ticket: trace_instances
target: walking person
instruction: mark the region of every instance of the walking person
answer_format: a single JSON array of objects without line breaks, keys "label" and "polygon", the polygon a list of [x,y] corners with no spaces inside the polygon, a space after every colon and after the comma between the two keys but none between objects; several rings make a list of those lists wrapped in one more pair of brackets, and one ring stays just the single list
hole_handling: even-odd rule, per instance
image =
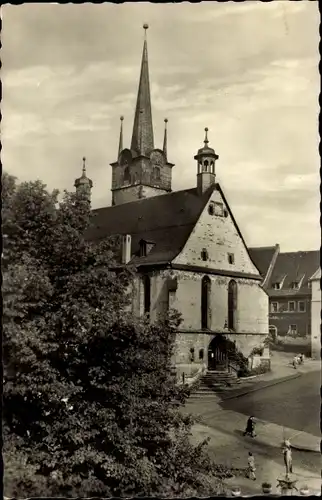
[{"label": "walking person", "polygon": [[255,430],[255,421],[253,416],[250,416],[247,422],[246,428],[243,434],[244,436],[249,435],[252,437],[256,437]]},{"label": "walking person", "polygon": [[298,359],[296,355],[293,359],[292,363],[295,370],[296,368],[297,370],[296,364],[297,366]]},{"label": "walking person", "polygon": [[248,465],[247,474],[246,474],[249,479],[256,480],[256,470],[254,457],[252,453],[250,452],[249,451],[248,458]]},{"label": "walking person", "polygon": [[284,462],[286,470],[286,476],[288,476],[291,472],[292,474],[292,456],[291,445],[289,440],[285,440],[284,442],[283,449]]}]

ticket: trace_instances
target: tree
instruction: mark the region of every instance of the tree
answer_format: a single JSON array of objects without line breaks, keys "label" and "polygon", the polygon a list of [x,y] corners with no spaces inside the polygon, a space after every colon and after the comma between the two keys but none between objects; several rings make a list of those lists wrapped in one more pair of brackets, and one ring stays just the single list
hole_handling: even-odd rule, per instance
[{"label": "tree", "polygon": [[181,415],[178,408],[186,396],[184,389],[178,387],[171,373],[171,360],[178,317],[175,312],[152,324],[145,318],[133,318],[127,311],[129,300],[129,286],[135,270],[129,268],[111,272],[119,247],[119,237],[112,238],[95,245],[86,240],[86,230],[90,223],[90,206],[82,195],[65,193],[62,203],[57,202],[58,192],[49,193],[41,182],[16,184],[14,178],[4,175],[3,231],[6,236],[3,255],[4,281],[3,293],[4,309],[4,375],[5,465],[13,478],[16,465],[13,460],[25,465],[24,472],[15,485],[9,484],[7,495],[102,495],[106,496],[207,493],[210,484],[218,486],[213,465],[204,452],[203,445],[194,448],[189,441],[192,419]]}]

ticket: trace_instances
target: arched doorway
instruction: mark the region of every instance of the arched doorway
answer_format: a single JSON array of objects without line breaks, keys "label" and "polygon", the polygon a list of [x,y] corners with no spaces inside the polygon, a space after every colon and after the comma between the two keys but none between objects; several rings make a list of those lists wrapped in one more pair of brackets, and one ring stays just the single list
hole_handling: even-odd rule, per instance
[{"label": "arched doorway", "polygon": [[212,340],[209,345],[208,350],[208,370],[210,371],[214,370],[225,371],[228,366],[228,358],[226,340],[222,335],[216,335]]},{"label": "arched doorway", "polygon": [[273,341],[275,342],[277,339],[278,335],[278,331],[276,326],[274,325],[270,325],[269,328],[269,334],[270,334]]}]

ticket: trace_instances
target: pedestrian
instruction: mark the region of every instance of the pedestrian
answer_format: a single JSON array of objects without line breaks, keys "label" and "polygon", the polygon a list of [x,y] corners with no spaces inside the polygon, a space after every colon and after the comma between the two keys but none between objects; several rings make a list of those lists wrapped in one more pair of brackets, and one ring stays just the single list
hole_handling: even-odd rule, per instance
[{"label": "pedestrian", "polygon": [[245,437],[247,434],[250,435],[252,437],[256,437],[255,430],[255,421],[253,416],[250,416],[247,422],[246,428],[243,434]]},{"label": "pedestrian", "polygon": [[293,359],[293,362],[292,362],[294,369],[296,369],[297,361],[297,360],[298,359],[296,355]]},{"label": "pedestrian", "polygon": [[291,445],[289,440],[285,440],[284,442],[283,449],[284,462],[286,470],[286,476],[288,476],[291,472],[292,474],[292,456]]},{"label": "pedestrian", "polygon": [[301,353],[299,356],[299,362],[300,364],[304,364],[304,354]]},{"label": "pedestrian", "polygon": [[255,475],[256,470],[254,457],[252,453],[250,452],[249,451],[248,458],[248,467],[246,476],[250,479],[255,480],[256,480],[256,473]]}]

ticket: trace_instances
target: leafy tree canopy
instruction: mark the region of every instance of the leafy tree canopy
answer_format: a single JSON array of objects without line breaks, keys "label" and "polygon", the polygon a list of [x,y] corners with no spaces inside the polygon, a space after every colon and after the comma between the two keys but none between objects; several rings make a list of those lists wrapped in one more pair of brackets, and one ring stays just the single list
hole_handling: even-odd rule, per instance
[{"label": "leafy tree canopy", "polygon": [[49,193],[40,181],[18,184],[12,176],[3,174],[3,203],[2,210],[4,243],[3,256],[4,420],[4,450],[6,495],[46,495],[101,496],[206,494],[219,487],[214,474],[214,467],[204,452],[203,445],[193,447],[189,441],[192,419],[180,413],[178,408],[187,394],[175,384],[171,369],[176,327],[180,320],[175,312],[152,324],[145,318],[134,318],[130,313],[130,286],[135,269],[111,271],[119,248],[119,237],[113,238],[94,244],[86,240],[86,230],[90,223],[90,206],[84,195],[65,192],[62,201],[58,203],[58,191]]}]

